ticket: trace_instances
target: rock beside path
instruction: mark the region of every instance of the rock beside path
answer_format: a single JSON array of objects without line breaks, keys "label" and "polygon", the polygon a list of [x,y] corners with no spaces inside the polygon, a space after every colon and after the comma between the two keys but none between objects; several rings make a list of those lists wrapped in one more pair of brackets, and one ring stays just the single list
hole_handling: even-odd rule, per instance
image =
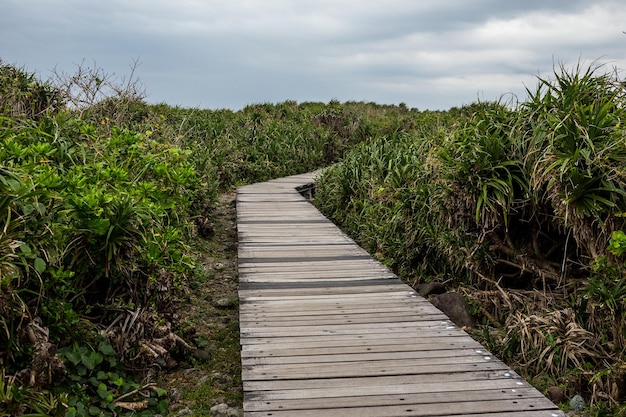
[{"label": "rock beside path", "polygon": [[239,409],[231,407],[224,403],[222,403],[211,407],[210,412],[212,417],[243,417],[243,411]]},{"label": "rock beside path", "polygon": [[461,294],[454,292],[448,292],[437,296],[430,300],[432,304],[448,316],[451,321],[461,328],[466,327],[466,328],[473,327],[475,323],[470,311],[470,306]]}]

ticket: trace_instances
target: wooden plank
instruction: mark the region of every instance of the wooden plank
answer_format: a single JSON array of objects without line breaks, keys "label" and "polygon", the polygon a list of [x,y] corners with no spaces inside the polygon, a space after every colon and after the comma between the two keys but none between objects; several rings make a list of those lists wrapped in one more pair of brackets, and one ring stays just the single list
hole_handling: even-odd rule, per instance
[{"label": "wooden plank", "polygon": [[[514,400],[508,399],[485,401],[471,401],[428,404],[385,405],[376,407],[335,407],[329,404],[320,403],[316,409],[293,410],[273,410],[269,415],[267,411],[255,411],[247,412],[246,416],[254,417],[263,416],[281,417],[285,416],[304,417],[328,417],[331,409],[332,416],[361,417],[395,417],[418,416],[466,416],[475,413],[482,413],[489,411],[508,416],[551,416],[555,407],[544,397],[542,402],[541,398],[534,397]],[[512,414],[522,410],[523,414]],[[556,416],[564,415],[557,411]]]},{"label": "wooden plank", "polygon": [[305,336],[311,336],[328,333],[333,334],[354,334],[383,333],[387,330],[393,332],[397,331],[405,333],[412,332],[436,331],[447,330],[462,332],[454,326],[442,324],[440,320],[420,320],[418,321],[388,321],[365,323],[328,323],[320,325],[312,324],[305,326],[301,326],[296,323],[291,325],[261,326],[250,323],[240,325],[240,332],[249,335],[263,333],[265,337],[270,337],[284,335],[290,335],[294,337]]},{"label": "wooden plank", "polygon": [[[463,380],[448,380],[441,382],[431,381],[413,382],[401,384],[392,383],[392,377],[388,377],[385,385],[366,385],[342,387],[338,386],[314,388],[316,387],[285,389],[277,389],[266,391],[257,391],[246,394],[248,400],[261,401],[307,399],[322,399],[352,397],[356,395],[363,396],[415,394],[422,394],[444,392],[485,391],[497,390],[511,392],[532,389],[527,383],[510,378]],[[530,395],[535,394],[524,391]]]},{"label": "wooden plank", "polygon": [[436,338],[461,338],[468,341],[468,345],[472,339],[468,338],[467,334],[457,331],[447,330],[445,331],[423,331],[418,335],[404,331],[394,332],[372,332],[357,334],[333,334],[329,333],[324,335],[304,336],[295,337],[293,336],[255,337],[246,335],[239,340],[242,345],[286,345],[290,343],[299,345],[314,346],[318,344],[322,344],[322,346],[337,346],[345,340],[349,343],[357,344],[362,343],[380,344],[388,340],[397,340],[404,339],[404,343],[416,343]]},{"label": "wooden plank", "polygon": [[[437,392],[415,393],[359,395],[340,397],[334,397],[332,403],[333,408],[337,407],[342,408],[369,407],[392,406],[399,404],[408,405],[419,405],[420,408],[440,404],[502,400],[517,401],[521,398],[534,399],[535,408],[543,396],[534,389],[528,388],[503,390],[498,388],[483,390],[470,389],[459,391],[450,391],[447,387],[445,390]],[[261,395],[253,401],[248,401],[246,411],[300,410],[325,408],[320,398],[294,399],[275,399],[265,398]]]},{"label": "wooden plank", "polygon": [[[374,313],[385,311],[385,304],[381,302],[371,303],[366,306],[362,306],[357,303],[338,302],[324,303],[307,303],[307,309],[302,308],[298,309],[298,302],[284,303],[278,305],[274,305],[273,300],[261,300],[253,301],[243,301],[240,307],[240,312],[245,315],[249,313],[259,315],[266,314],[270,316],[286,316],[290,317],[311,315],[316,316],[346,314],[356,314],[366,312]],[[422,305],[416,303],[412,304],[403,300],[398,300],[392,311],[415,311],[425,315],[437,315],[441,313],[434,306]]]},{"label": "wooden plank", "polygon": [[327,281],[339,281],[346,282],[371,279],[371,278],[386,279],[394,278],[393,275],[383,270],[380,272],[368,270],[359,271],[358,275],[354,271],[348,270],[330,270],[314,272],[314,271],[287,272],[253,272],[255,273],[240,271],[239,278],[240,283],[257,282],[293,282],[304,281],[308,282]]},{"label": "wooden plank", "polygon": [[401,288],[397,285],[362,285],[358,286],[352,285],[346,285],[340,286],[330,285],[326,282],[322,282],[313,286],[303,287],[294,282],[294,288],[290,289],[285,288],[279,289],[245,289],[240,291],[240,296],[246,299],[274,297],[299,295],[303,294],[316,296],[321,295],[354,294],[374,293],[378,294],[382,292],[394,292]]},{"label": "wooden plank", "polygon": [[332,354],[327,351],[323,353],[303,355],[276,355],[276,351],[268,355],[257,355],[253,357],[243,357],[242,364],[247,366],[260,365],[312,364],[349,363],[347,362],[381,361],[416,359],[441,360],[448,359],[448,363],[454,363],[459,358],[464,358],[461,360],[476,361],[478,357],[482,359],[486,356],[477,354],[475,349],[460,349],[455,347],[448,350],[439,349],[429,350],[410,350],[373,352],[369,351],[360,353],[349,351],[345,353]]},{"label": "wooden plank", "polygon": [[292,262],[287,264],[283,263],[258,263],[254,264],[250,263],[240,265],[240,270],[243,275],[259,272],[271,273],[278,272],[296,274],[301,272],[306,273],[315,270],[326,271],[330,272],[334,271],[341,272],[339,271],[352,272],[354,277],[358,277],[373,270],[382,268],[379,264],[373,261],[353,262],[352,261],[336,262],[320,261],[301,262],[300,263]]},{"label": "wooden plank", "polygon": [[492,355],[476,341],[469,341],[465,338],[442,337],[444,338],[430,338],[417,343],[412,343],[404,339],[388,339],[376,341],[363,340],[350,344],[350,340],[344,341],[338,340],[317,344],[298,342],[277,343],[272,345],[264,344],[244,344],[241,353],[242,358],[267,357],[278,357],[288,362],[291,356],[323,355],[401,352],[439,351],[472,349],[476,354]]},{"label": "wooden plank", "polygon": [[283,379],[287,380],[315,378],[345,378],[392,375],[432,376],[438,374],[445,374],[471,372],[480,370],[484,371],[505,370],[509,367],[498,361],[483,361],[479,359],[471,360],[449,359],[445,360],[426,360],[412,359],[392,361],[368,361],[333,364],[333,366],[319,366],[322,364],[291,364],[266,366],[260,365],[242,367],[242,377],[247,380],[276,380]]},{"label": "wooden plank", "polygon": [[[270,313],[265,314],[253,313],[245,313],[240,314],[240,318],[245,322],[255,323],[261,326],[299,325],[324,324],[336,324],[385,322],[390,320],[397,321],[408,321],[423,320],[425,316],[423,311],[404,309],[399,311],[394,311],[351,313],[340,313],[336,311],[332,312],[334,314],[325,314],[309,315],[307,311],[301,312],[297,315]],[[435,320],[439,321],[448,319],[443,313],[426,315],[428,320]]]},{"label": "wooden plank", "polygon": [[[252,299],[241,300],[240,304],[244,312],[253,311],[259,313],[287,313],[291,311],[297,312],[298,306],[302,306],[299,314],[310,312],[313,314],[328,312],[327,313],[333,312],[337,313],[354,311],[359,309],[359,301],[365,302],[370,301],[365,298],[355,297],[351,300],[347,298],[342,300],[324,302],[324,300],[318,300],[315,302],[307,302],[297,298],[282,300],[277,300],[276,297],[268,297],[265,299],[261,296]],[[388,297],[396,304],[395,308],[418,308],[418,306],[412,306],[410,300],[398,297]],[[373,312],[380,311],[384,311],[384,304],[383,300],[375,299],[366,306]],[[424,307],[423,312],[430,314],[438,314],[437,310],[432,310]],[[330,294],[329,298],[335,294]]]},{"label": "wooden plank", "polygon": [[395,297],[401,299],[407,300],[413,297],[420,298],[416,293],[407,286],[403,285],[401,288],[395,291],[383,294],[340,294],[327,296],[323,295],[294,295],[286,297],[247,297],[246,300],[254,300],[259,299],[272,300],[278,302],[284,301],[287,302],[299,301],[304,302],[323,302],[330,301],[338,303],[357,300],[357,301],[361,300],[365,301],[378,299],[381,300],[385,299],[389,300],[389,297]]},{"label": "wooden plank", "polygon": [[419,383],[428,385],[433,384],[447,384],[453,382],[459,382],[472,383],[476,381],[489,381],[512,380],[520,387],[524,386],[526,383],[510,370],[477,370],[469,372],[457,372],[418,377],[414,375],[390,375],[344,378],[319,378],[282,380],[278,379],[266,380],[243,380],[244,392],[262,392],[280,390],[303,390],[326,389],[354,389],[353,394],[369,387],[383,387],[389,385],[408,385]]},{"label": "wooden plank", "polygon": [[[336,326],[363,325],[369,325],[373,324],[380,325],[402,323],[424,322],[427,321],[418,316],[398,315],[387,315],[380,317],[343,317],[331,316],[325,319],[301,320],[291,320],[287,317],[280,320],[269,321],[258,318],[250,320],[246,326],[251,327],[242,327],[241,330],[250,328],[264,331],[285,328],[292,332],[294,327],[307,327],[307,329],[314,329],[319,327],[332,329]],[[430,322],[434,321],[438,322],[446,316],[429,316]]]},{"label": "wooden plank", "polygon": [[[390,307],[383,305],[375,305],[363,306],[359,305],[347,306],[339,306],[329,310],[322,308],[312,308],[307,310],[297,309],[288,310],[283,308],[273,309],[265,303],[247,303],[244,308],[240,309],[240,316],[247,320],[257,318],[261,318],[284,317],[296,319],[299,317],[310,318],[329,315],[332,316],[351,315],[368,314],[372,315],[385,314],[400,314],[439,315],[443,313],[429,303],[407,303],[396,306]],[[448,320],[446,316],[442,321]]]}]

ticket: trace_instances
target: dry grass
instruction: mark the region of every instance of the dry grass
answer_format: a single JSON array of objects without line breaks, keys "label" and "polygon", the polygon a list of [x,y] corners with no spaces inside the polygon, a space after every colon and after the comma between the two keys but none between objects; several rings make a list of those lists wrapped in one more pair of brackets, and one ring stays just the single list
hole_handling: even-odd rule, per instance
[{"label": "dry grass", "polygon": [[507,337],[516,337],[520,341],[522,366],[536,374],[547,373],[553,376],[563,375],[569,369],[585,369],[588,361],[594,362],[601,354],[596,347],[598,343],[593,334],[580,326],[576,321],[574,311],[568,307],[561,310],[540,312],[535,314],[527,314],[520,312],[514,312],[506,322]]}]

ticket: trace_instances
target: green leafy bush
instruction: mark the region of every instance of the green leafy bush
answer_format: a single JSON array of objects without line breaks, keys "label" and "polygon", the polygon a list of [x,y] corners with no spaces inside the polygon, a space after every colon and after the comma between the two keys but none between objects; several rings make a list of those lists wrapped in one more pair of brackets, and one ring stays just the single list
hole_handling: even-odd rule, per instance
[{"label": "green leafy bush", "polygon": [[66,360],[69,372],[71,394],[67,403],[66,417],[99,415],[100,416],[150,416],[156,414],[167,414],[169,403],[165,390],[157,388],[155,384],[140,385],[127,376],[121,369],[112,346],[104,340],[97,340],[97,348],[76,345],[62,349],[60,353]]},{"label": "green leafy bush", "polygon": [[[105,124],[96,124],[78,117],[75,111],[60,110],[47,107],[47,111],[21,115],[6,111],[0,123],[0,209],[1,213],[0,244],[0,363],[3,369],[2,383],[12,396],[1,405],[0,412],[22,413],[28,407],[35,412],[71,415],[120,414],[122,410],[111,401],[138,388],[131,377],[125,378],[124,386],[116,386],[114,360],[127,359],[128,351],[113,352],[102,340],[98,345],[96,335],[128,309],[141,309],[158,315],[194,268],[184,240],[191,232],[190,215],[203,185],[190,158],[191,152],[165,140],[157,140],[144,130],[134,131]],[[168,409],[164,394],[151,385],[148,390],[151,394],[147,404],[141,403],[140,415],[151,415]],[[99,350],[93,351],[84,345],[74,352],[77,341],[95,343]],[[30,389],[28,385],[44,386],[47,390]],[[29,399],[35,403],[32,407],[22,404]],[[139,345],[127,344],[124,349],[134,349]],[[48,408],[41,402],[50,398]],[[71,401],[63,396],[72,393]],[[69,378],[62,379],[66,370]],[[57,346],[62,355],[55,354]]]}]

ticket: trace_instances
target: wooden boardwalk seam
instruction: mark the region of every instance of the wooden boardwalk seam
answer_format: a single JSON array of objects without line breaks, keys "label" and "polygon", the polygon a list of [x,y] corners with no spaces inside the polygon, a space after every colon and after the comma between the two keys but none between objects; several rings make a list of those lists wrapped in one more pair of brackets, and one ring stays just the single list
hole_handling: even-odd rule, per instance
[{"label": "wooden boardwalk seam", "polygon": [[245,417],[275,416],[311,417],[478,416],[553,417],[566,416],[554,404],[450,321],[447,317],[373,258],[313,207],[295,188],[313,182],[313,174],[303,174],[238,188],[237,196],[240,320]]}]

